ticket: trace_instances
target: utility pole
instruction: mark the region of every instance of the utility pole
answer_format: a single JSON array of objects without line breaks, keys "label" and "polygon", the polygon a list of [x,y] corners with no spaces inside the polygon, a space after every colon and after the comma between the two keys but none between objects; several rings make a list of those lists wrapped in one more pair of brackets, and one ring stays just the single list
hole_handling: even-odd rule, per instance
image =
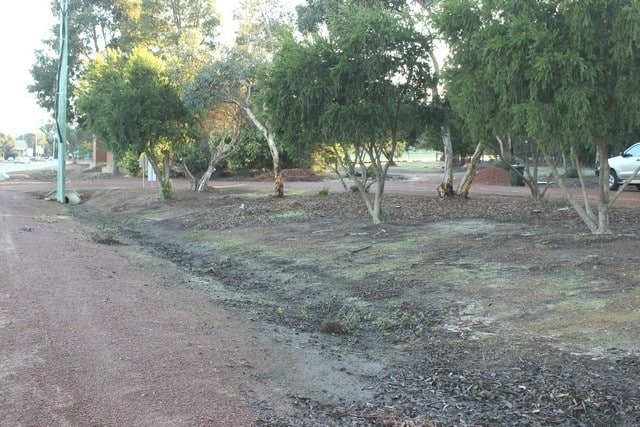
[{"label": "utility pole", "polygon": [[58,89],[56,111],[56,119],[58,143],[58,162],[57,185],[57,201],[61,203],[67,203],[65,186],[66,174],[66,150],[67,128],[67,96],[68,74],[68,38],[67,15],[68,7],[67,0],[59,0],[60,8],[60,52],[58,78]]}]

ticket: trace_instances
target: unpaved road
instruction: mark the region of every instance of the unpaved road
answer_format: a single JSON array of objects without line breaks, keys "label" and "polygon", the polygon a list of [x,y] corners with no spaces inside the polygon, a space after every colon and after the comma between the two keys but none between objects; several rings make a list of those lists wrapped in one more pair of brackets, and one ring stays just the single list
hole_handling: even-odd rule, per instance
[{"label": "unpaved road", "polygon": [[220,306],[215,298],[193,285],[197,279],[161,260],[130,247],[103,238],[101,233],[69,217],[66,206],[36,198],[30,192],[12,191],[17,186],[6,186],[0,190],[0,393],[0,424],[6,426],[248,426],[264,423],[264,418],[286,419],[295,412],[290,403],[292,396],[337,403],[345,395],[355,399],[367,399],[371,395],[354,374],[367,375],[378,373],[382,365],[358,359],[357,353],[338,360],[324,348],[302,347],[308,335],[292,336],[269,325],[231,312]]},{"label": "unpaved road", "polygon": [[87,425],[156,426],[201,425],[228,426],[251,425],[259,416],[257,408],[286,413],[287,407],[280,407],[285,391],[271,386],[268,391],[258,378],[276,375],[283,365],[278,361],[288,350],[275,351],[273,343],[262,342],[254,326],[207,301],[201,301],[201,295],[184,287],[181,275],[124,246],[106,247],[91,240],[91,232],[66,216],[60,205],[30,198],[27,194],[0,190],[0,380],[0,423],[4,426],[74,426]]}]

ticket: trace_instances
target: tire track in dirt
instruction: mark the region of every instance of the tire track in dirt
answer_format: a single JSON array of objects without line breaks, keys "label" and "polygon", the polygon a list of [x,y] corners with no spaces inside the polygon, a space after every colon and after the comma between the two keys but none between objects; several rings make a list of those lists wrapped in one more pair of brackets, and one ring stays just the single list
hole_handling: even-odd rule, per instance
[{"label": "tire track in dirt", "polygon": [[[9,193],[0,190],[0,253],[10,254],[15,252],[15,247],[8,228],[7,219],[8,215],[6,212],[6,207],[8,203],[8,197],[10,197]],[[10,265],[6,265],[0,273],[3,275],[8,273]],[[11,258],[4,256],[1,257],[3,263],[8,263]]]}]

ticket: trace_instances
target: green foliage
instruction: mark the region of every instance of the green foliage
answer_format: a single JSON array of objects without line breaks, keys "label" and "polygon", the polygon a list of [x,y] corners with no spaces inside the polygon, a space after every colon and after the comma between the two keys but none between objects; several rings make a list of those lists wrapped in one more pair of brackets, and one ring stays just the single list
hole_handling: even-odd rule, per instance
[{"label": "green foliage", "polygon": [[329,194],[329,188],[325,186],[321,189],[317,190],[317,195],[322,196],[328,196]]},{"label": "green foliage", "polygon": [[188,117],[176,90],[163,69],[160,60],[147,51],[138,48],[131,56],[126,56],[117,51],[111,50],[93,61],[80,84],[77,104],[84,117],[86,126],[100,137],[105,147],[119,154],[123,154],[128,151],[141,152],[150,151],[165,139],[178,142],[183,136],[183,127],[188,123]]},{"label": "green foliage", "polygon": [[399,145],[403,142],[414,142],[422,132],[433,112],[428,95],[435,84],[428,61],[432,43],[430,37],[416,29],[416,23],[412,16],[402,13],[392,13],[380,6],[365,6],[348,2],[328,10],[326,33],[317,33],[301,41],[291,38],[285,41],[282,49],[275,57],[260,95],[267,106],[274,130],[282,140],[294,145],[299,152],[330,152],[325,159],[332,165],[340,165],[353,180],[359,172],[362,176],[361,189],[368,189],[372,178],[376,177],[375,203],[364,197],[374,222],[378,222],[380,201],[382,194],[384,177]]},{"label": "green foliage", "polygon": [[274,52],[278,51],[281,41],[293,30],[293,17],[285,8],[283,2],[279,0],[240,0],[234,17],[239,25],[236,35],[236,43],[233,49],[246,53],[255,61],[265,64],[269,62]]},{"label": "green foliage", "polygon": [[232,171],[242,174],[249,174],[255,171],[262,171],[271,168],[272,162],[268,147],[265,143],[263,137],[256,130],[251,130],[246,132],[242,142],[237,148],[226,160],[227,167]]},{"label": "green foliage", "polygon": [[[182,103],[176,87],[170,80],[164,68],[161,60],[145,49],[137,49],[130,55],[125,55],[115,50],[110,50],[104,55],[100,55],[92,62],[80,83],[76,94],[78,110],[83,114],[84,125],[99,137],[106,149],[113,151],[118,155],[145,153],[150,162],[158,167],[171,158],[168,154],[187,141],[186,130],[191,120]],[[170,177],[163,175],[159,177],[163,185]]]},{"label": "green foliage", "polygon": [[139,154],[134,153],[129,151],[120,157],[119,164],[126,172],[130,176],[134,177],[138,177],[142,175],[142,170],[140,166],[139,160],[140,158]]},{"label": "green foliage", "polygon": [[447,92],[454,110],[478,139],[507,134],[535,137],[538,143],[555,148],[565,149],[570,145],[587,154],[594,151],[586,148],[598,139],[617,141],[640,123],[640,85],[635,77],[640,68],[637,51],[640,46],[640,35],[628,18],[640,15],[640,4],[632,0],[564,1],[558,4],[532,0],[510,0],[483,2],[472,0],[445,0],[434,22],[453,47],[452,65],[447,72]]},{"label": "green foliage", "polygon": [[346,4],[357,4],[367,7],[382,7],[386,8],[390,11],[401,11],[407,4],[407,0],[356,0],[358,1],[351,0],[346,2],[343,0],[307,0],[305,5],[297,6],[298,22],[298,28],[303,34],[314,33],[321,30],[323,24],[327,24],[330,15],[338,10]]},{"label": "green foliage", "polygon": [[234,103],[241,104],[241,100],[244,100],[243,92],[246,88],[245,84],[252,74],[254,70],[249,69],[244,66],[243,58],[239,56],[233,56],[222,60],[214,61],[201,68],[191,83],[186,86],[183,92],[183,97],[185,105],[191,112],[198,113],[203,113],[211,109],[221,102]]},{"label": "green foliage", "polygon": [[573,166],[570,166],[566,168],[564,176],[567,178],[571,178],[574,179],[579,177],[578,171],[577,167]]},{"label": "green foliage", "polygon": [[379,144],[391,140],[416,139],[429,114],[424,98],[433,83],[427,59],[431,43],[430,38],[414,30],[411,17],[391,15],[378,8],[354,7],[345,6],[329,16],[329,37],[318,35],[301,42],[289,39],[275,58],[264,89],[264,98],[270,110],[275,129],[282,139],[294,142],[300,147],[316,146],[339,141],[359,144],[363,141],[375,140]]},{"label": "green foliage", "polygon": [[180,157],[190,171],[196,176],[203,174],[208,168],[210,155],[207,141],[202,140],[198,143],[190,144],[188,145],[180,151]]},{"label": "green foliage", "polygon": [[171,181],[167,181],[167,182],[162,184],[161,187],[161,195],[165,200],[169,200],[173,198],[175,194],[175,193],[172,182],[171,184]]},{"label": "green foliage", "polygon": [[[637,77],[640,72],[640,35],[636,20],[640,18],[640,3],[635,0],[595,0],[550,2],[539,0],[443,0],[434,22],[450,45],[453,54],[446,75],[448,96],[455,114],[461,119],[474,138],[485,141],[496,135],[509,135],[529,140],[549,158],[552,154],[583,158],[598,151],[605,161],[611,144],[617,144],[640,126],[640,81]],[[588,211],[588,203],[578,212],[592,230],[608,233],[606,180],[600,180],[602,188],[598,215]]]},{"label": "green foliage", "polygon": [[[152,1],[74,0],[68,1],[69,53],[69,95],[68,122],[72,123],[76,116],[73,94],[87,63],[87,58],[92,58],[110,48],[130,53],[138,46],[149,46],[170,64],[172,77],[180,83],[190,78],[189,70],[197,69],[205,58],[209,58],[216,41],[220,18],[213,0],[156,0]],[[29,88],[36,96],[39,105],[53,112],[56,99],[56,90],[58,66],[59,26],[54,25],[49,38],[43,41],[43,48],[35,52],[35,61],[30,71],[34,82]],[[59,0],[50,0],[51,10],[58,13],[60,5]]]}]

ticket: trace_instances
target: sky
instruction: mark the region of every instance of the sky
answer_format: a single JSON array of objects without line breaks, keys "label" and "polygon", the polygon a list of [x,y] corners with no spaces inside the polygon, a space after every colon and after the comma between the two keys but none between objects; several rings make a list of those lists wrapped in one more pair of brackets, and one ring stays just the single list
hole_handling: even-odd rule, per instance
[{"label": "sky", "polygon": [[27,91],[27,87],[34,82],[29,71],[35,60],[34,50],[42,46],[41,40],[47,37],[57,19],[52,13],[49,7],[51,0],[32,0],[6,1],[0,2],[0,70],[0,132],[16,137],[24,133],[34,133],[50,119],[46,111],[38,107],[34,95]]},{"label": "sky", "polygon": [[[53,121],[53,117],[46,111],[37,106],[35,95],[29,92],[26,88],[34,82],[29,71],[35,61],[35,51],[43,46],[42,40],[49,37],[52,26],[56,24],[59,18],[50,9],[51,0],[0,0],[0,78],[0,132],[17,138],[23,134],[36,132],[49,121]],[[232,11],[238,1],[218,0],[218,8],[223,17],[223,23],[232,19]],[[291,7],[301,0],[281,0]]]}]

